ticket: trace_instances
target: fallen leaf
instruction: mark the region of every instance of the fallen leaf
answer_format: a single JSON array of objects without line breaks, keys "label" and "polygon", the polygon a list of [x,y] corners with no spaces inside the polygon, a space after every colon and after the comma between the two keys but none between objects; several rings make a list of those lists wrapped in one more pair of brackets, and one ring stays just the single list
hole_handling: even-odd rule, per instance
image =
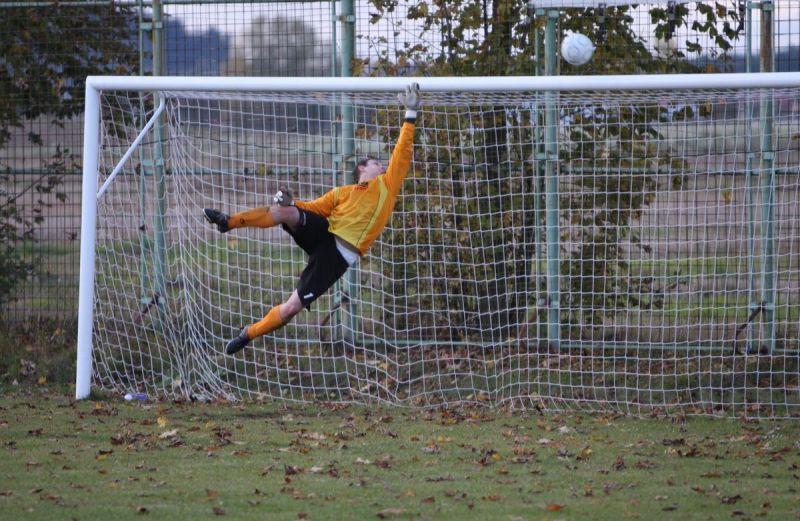
[{"label": "fallen leaf", "polygon": [[224,509],[220,507],[214,507],[212,510],[213,513],[218,516],[222,516],[226,515],[226,513]]},{"label": "fallen leaf", "polygon": [[481,465],[486,465],[498,460],[494,457],[499,454],[493,449],[489,449],[484,452],[482,456],[477,462]]},{"label": "fallen leaf", "polygon": [[421,503],[426,504],[431,504],[435,503],[435,498],[434,496],[430,496],[430,497],[423,498],[421,501]]},{"label": "fallen leaf", "polygon": [[404,514],[407,510],[400,508],[389,508],[381,511],[376,514],[378,518],[385,519]]},{"label": "fallen leaf", "polygon": [[299,467],[284,464],[284,472],[286,476],[299,474],[303,472],[303,469]]},{"label": "fallen leaf", "polygon": [[567,506],[563,504],[549,504],[544,508],[548,511],[558,511],[563,509]]}]

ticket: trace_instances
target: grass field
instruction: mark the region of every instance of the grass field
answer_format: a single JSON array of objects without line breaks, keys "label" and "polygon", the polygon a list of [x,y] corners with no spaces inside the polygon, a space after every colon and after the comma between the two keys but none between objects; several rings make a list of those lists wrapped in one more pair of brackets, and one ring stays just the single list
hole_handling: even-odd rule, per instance
[{"label": "grass field", "polygon": [[139,403],[108,396],[74,403],[69,388],[7,387],[0,398],[0,519],[215,519],[444,519],[559,520],[680,519],[800,519],[800,425],[796,422],[647,418],[474,409],[415,410],[359,406],[303,406],[272,403]]}]

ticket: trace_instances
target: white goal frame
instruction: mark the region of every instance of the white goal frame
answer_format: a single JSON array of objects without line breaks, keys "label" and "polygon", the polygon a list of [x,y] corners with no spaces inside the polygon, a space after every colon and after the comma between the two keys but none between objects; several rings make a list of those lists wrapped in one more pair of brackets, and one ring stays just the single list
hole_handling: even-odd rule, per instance
[{"label": "white goal frame", "polygon": [[[222,92],[297,91],[310,90],[324,92],[401,92],[411,81],[419,83],[424,107],[426,92],[466,92],[569,91],[705,89],[728,88],[785,88],[800,87],[800,72],[784,73],[681,75],[656,75],[537,77],[336,78],[326,77],[241,78],[237,77],[129,77],[91,76],[87,78],[85,90],[85,116],[83,157],[81,247],[78,336],[77,341],[76,400],[89,397],[92,382],[96,231],[97,227],[97,203],[113,179],[113,174],[100,190],[98,186],[101,101],[101,92],[108,90],[155,93],[162,91],[218,91]],[[149,126],[143,129],[138,139],[120,161],[119,170],[137,144],[148,130]],[[158,116],[158,111],[147,124],[152,125]]]}]

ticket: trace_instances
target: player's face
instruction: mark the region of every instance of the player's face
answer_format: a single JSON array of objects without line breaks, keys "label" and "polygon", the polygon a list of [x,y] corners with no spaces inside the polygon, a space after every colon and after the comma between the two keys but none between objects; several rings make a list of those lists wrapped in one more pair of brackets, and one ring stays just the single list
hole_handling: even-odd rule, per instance
[{"label": "player's face", "polygon": [[369,159],[363,169],[360,178],[360,182],[365,182],[376,177],[384,172],[384,169],[380,161],[373,159]]}]

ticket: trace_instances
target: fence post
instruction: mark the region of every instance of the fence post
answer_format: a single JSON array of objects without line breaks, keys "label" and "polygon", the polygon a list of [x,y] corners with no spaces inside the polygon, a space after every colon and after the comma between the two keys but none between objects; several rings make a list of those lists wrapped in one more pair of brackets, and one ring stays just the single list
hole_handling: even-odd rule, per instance
[{"label": "fence post", "polygon": [[[762,232],[762,302],[764,318],[764,342],[769,353],[773,353],[775,346],[775,232],[774,214],[775,198],[775,176],[773,143],[774,103],[772,91],[765,89],[762,93],[760,104],[761,156],[761,210]],[[772,1],[763,1],[761,6],[760,49],[760,72],[772,72],[774,68],[773,37],[774,19],[773,20],[774,8]]]},{"label": "fence post", "polygon": [[[558,174],[558,120],[557,93],[548,90],[545,94],[545,193],[547,261],[548,325],[548,345],[553,348],[558,348],[561,342],[560,333],[560,248]],[[545,76],[555,76],[557,71],[557,33],[556,28],[560,11],[550,10],[547,14],[547,22],[545,36]]]},{"label": "fence post", "polygon": [[[166,179],[162,143],[162,120],[161,116],[154,126],[153,159],[154,163],[155,185],[154,244],[154,268],[155,284],[153,298],[154,303],[161,312],[166,304],[166,247],[165,234],[166,196]],[[163,65],[163,9],[162,0],[153,0],[153,76],[160,76],[164,74]],[[155,92],[154,97],[154,104],[159,104],[160,96]]]},{"label": "fence post", "polygon": [[[341,40],[342,55],[341,60],[341,77],[352,77],[352,61],[355,55],[355,16],[353,0],[341,0],[341,12],[340,19],[342,23]],[[347,318],[347,326],[344,330],[344,340],[355,340],[358,324],[356,318],[359,314],[356,307],[358,302],[356,297],[358,277],[356,268],[347,271],[346,282],[343,287],[346,296],[342,295],[342,301],[347,300],[347,304],[341,307]],[[354,168],[356,161],[355,156],[355,127],[353,106],[345,103],[342,108],[342,159],[345,175]],[[343,183],[351,182],[344,178]]]}]

